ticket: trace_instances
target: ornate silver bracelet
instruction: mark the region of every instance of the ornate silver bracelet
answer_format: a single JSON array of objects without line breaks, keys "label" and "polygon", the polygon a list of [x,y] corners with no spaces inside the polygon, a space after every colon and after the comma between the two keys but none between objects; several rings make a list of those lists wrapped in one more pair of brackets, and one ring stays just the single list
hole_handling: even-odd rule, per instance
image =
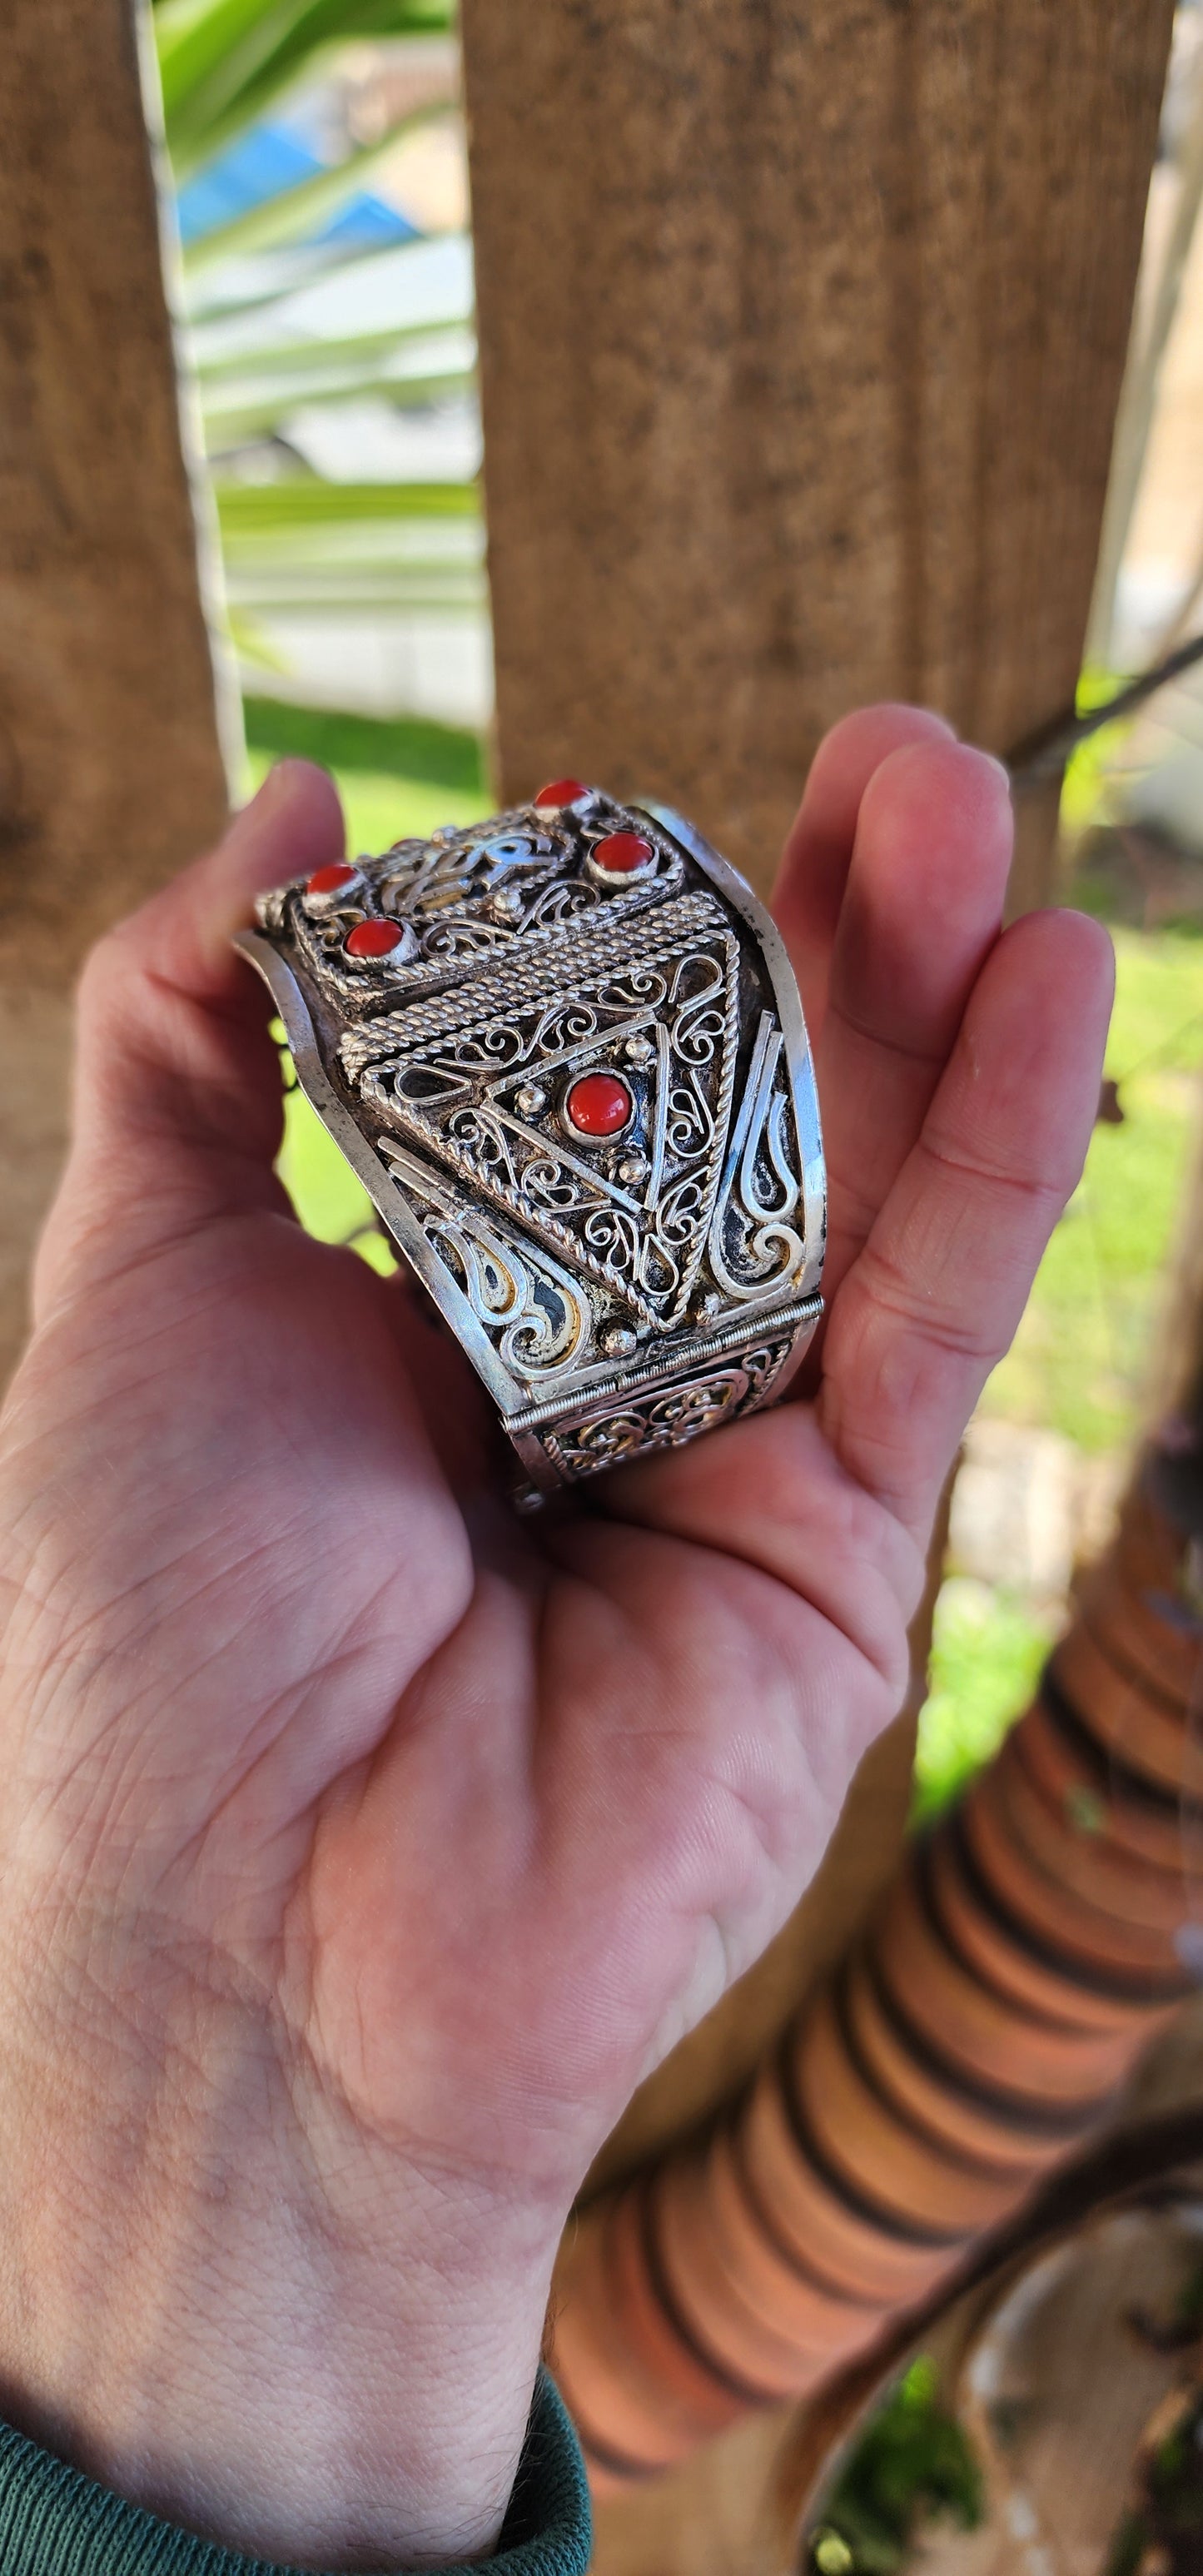
[{"label": "ornate silver bracelet", "polygon": [[783,1390],[819,1319],[826,1182],[811,1058],[794,976],[776,928],[744,882],[680,816],[661,806],[622,805],[576,780],[561,780],[526,806],[474,826],[401,841],[381,856],[327,867],[260,900],[260,927],[236,943],[267,981],[283,1022],[301,1086],[366,1188],[395,1246],[426,1287],[493,1397],[528,1480],[517,1499],[531,1507],[564,1484],[690,1439],[760,1407]]}]

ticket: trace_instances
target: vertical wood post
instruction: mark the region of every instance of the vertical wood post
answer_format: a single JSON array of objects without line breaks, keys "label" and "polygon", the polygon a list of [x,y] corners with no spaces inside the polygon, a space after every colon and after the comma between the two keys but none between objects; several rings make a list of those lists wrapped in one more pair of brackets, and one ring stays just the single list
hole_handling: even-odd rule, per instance
[{"label": "vertical wood post", "polygon": [[157,209],[141,94],[133,0],[9,0],[0,91],[0,1016],[0,1381],[23,1329],[28,1251],[62,1154],[69,983],[94,935],[219,830],[227,801],[215,719],[213,670],[197,581],[195,530],[180,440],[172,343],[160,268]]},{"label": "vertical wood post", "polygon": [[[515,797],[565,769],[680,801],[738,864],[765,882],[819,734],[840,712],[881,693],[920,698],[998,752],[1072,698],[1086,623],[1172,15],[1172,0],[724,0],[545,0],[516,28],[489,0],[464,0],[502,786]],[[1050,814],[1024,814],[1021,900],[1039,896],[1048,865]]]}]

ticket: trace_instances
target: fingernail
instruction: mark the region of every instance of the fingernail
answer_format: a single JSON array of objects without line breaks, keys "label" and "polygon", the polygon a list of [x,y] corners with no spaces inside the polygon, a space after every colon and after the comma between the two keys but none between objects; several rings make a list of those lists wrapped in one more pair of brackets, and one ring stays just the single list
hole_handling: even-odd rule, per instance
[{"label": "fingernail", "polygon": [[294,756],[284,755],[273,763],[251,802],[256,804],[273,802],[280,793],[289,786],[295,773],[308,765]]},{"label": "fingernail", "polygon": [[268,772],[248,796],[243,804],[235,809],[232,820],[239,821],[253,814],[270,810],[280,793],[280,771],[283,764],[277,762]]}]

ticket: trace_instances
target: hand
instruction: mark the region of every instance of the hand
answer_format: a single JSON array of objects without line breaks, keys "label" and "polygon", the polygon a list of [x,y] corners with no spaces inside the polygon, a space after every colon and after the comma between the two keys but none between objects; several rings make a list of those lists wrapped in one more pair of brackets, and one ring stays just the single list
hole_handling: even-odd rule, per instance
[{"label": "hand", "polygon": [[762,1949],[814,1872],[861,1752],[898,1706],[935,1500],[983,1378],[1010,1339],[1048,1232],[1077,1178],[1094,1111],[1110,989],[1109,943],[1088,920],[1050,912],[998,934],[1011,831],[1003,776],[931,717],[885,707],[842,723],[815,761],[777,897],[815,1037],[831,1174],[830,1321],[809,1397],[613,1476],[547,1529],[514,1521],[496,1482],[489,1404],[413,1289],[299,1233],[272,1168],[280,1136],[279,1072],[260,986],[227,945],[258,889],[339,855],[342,825],[330,783],[300,763],[278,769],[219,849],[103,942],[83,978],[74,1152],[37,1261],[34,1337],[7,1404],[0,1453],[3,1810],[0,1822],[0,2350],[4,2404],[33,2435],[172,2519],[266,2556],[361,2569],[490,2546],[523,2438],[556,2239],[586,2167],[637,2082]]}]

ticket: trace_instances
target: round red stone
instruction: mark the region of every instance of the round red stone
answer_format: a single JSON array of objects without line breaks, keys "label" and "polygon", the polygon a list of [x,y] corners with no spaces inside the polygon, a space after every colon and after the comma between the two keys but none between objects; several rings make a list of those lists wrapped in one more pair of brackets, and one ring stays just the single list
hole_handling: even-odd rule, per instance
[{"label": "round red stone", "polygon": [[345,944],[347,954],[356,959],[377,959],[388,955],[402,943],[405,932],[396,923],[380,920],[364,920],[354,926],[348,935]]},{"label": "round red stone", "polygon": [[565,1107],[569,1123],[583,1135],[601,1138],[612,1136],[626,1126],[631,1116],[633,1105],[631,1095],[625,1083],[619,1077],[603,1072],[594,1072],[581,1078],[573,1084],[567,1096]]},{"label": "round red stone", "polygon": [[312,895],[323,895],[334,892],[353,881],[359,872],[354,867],[346,863],[332,863],[317,870],[306,882],[305,893]]},{"label": "round red stone", "polygon": [[533,801],[536,809],[554,809],[571,805],[588,792],[585,784],[577,779],[565,778],[548,783],[541,788]]},{"label": "round red stone", "polygon": [[654,856],[652,845],[636,833],[623,831],[606,836],[595,844],[590,854],[595,865],[608,873],[624,874],[634,872],[644,867]]}]

